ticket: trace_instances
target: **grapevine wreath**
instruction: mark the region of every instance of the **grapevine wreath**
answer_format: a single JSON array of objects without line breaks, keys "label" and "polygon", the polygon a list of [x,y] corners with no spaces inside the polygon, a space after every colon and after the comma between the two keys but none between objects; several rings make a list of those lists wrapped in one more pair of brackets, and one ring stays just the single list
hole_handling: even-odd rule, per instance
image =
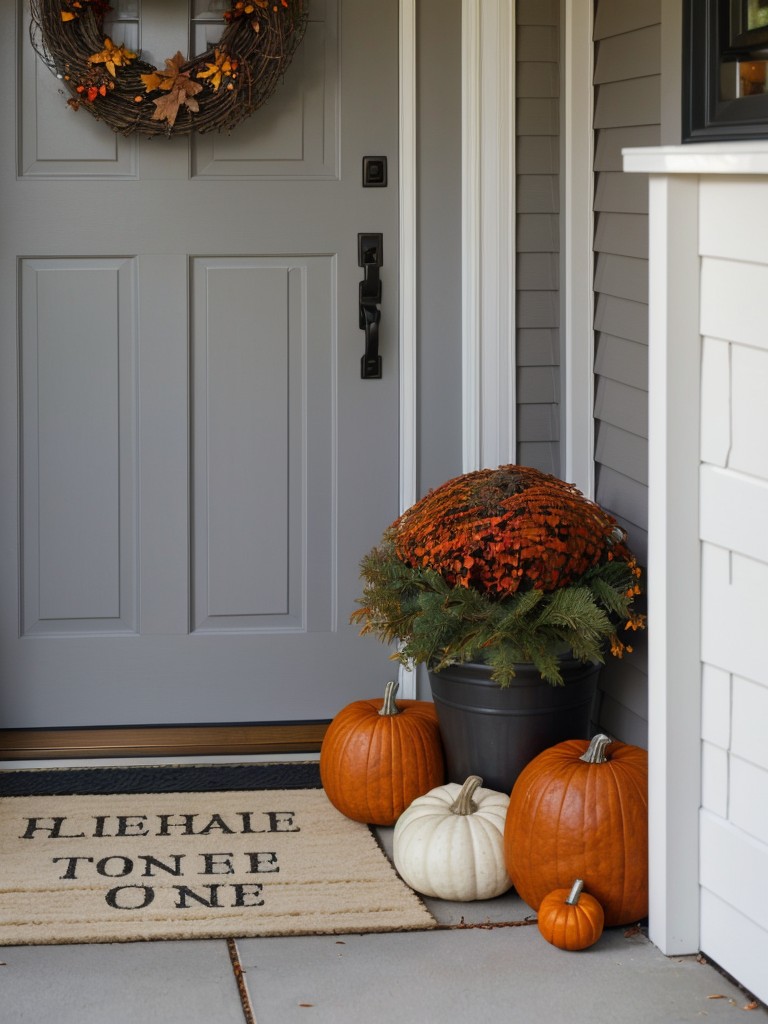
[{"label": "grapevine wreath", "polygon": [[187,61],[180,52],[166,59],[163,70],[141,60],[141,55],[103,34],[104,15],[110,8],[106,0],[30,0],[32,19],[30,33],[33,46],[45,64],[64,82],[72,97],[67,102],[76,110],[83,107],[119,134],[174,135],[230,130],[272,96],[306,30],[308,0],[234,0],[223,16],[226,26],[218,45]]}]

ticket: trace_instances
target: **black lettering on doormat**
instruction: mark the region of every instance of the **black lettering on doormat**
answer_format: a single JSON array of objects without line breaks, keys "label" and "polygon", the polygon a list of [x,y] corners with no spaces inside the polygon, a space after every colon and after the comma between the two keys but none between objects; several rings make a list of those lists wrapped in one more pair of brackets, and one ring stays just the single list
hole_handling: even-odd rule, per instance
[{"label": "black lettering on doormat", "polygon": [[[171,877],[191,880],[170,886],[175,909],[184,910],[202,906],[209,909],[261,907],[265,904],[262,883],[240,881],[203,883],[199,877],[275,874],[281,871],[277,851],[263,850],[235,851],[231,850],[180,852],[157,851],[126,856],[116,849],[103,850],[99,841],[99,856],[72,854],[62,842],[62,855],[50,858],[60,881],[92,882],[95,878],[120,879],[124,884],[110,886],[103,897],[112,909],[139,912],[154,903],[157,893],[156,887],[140,880]],[[173,838],[220,835],[225,836],[301,832],[294,810],[242,811],[226,814],[196,813],[109,815],[92,815],[93,826],[84,830],[81,822],[72,827],[65,816],[58,815],[23,818],[21,839],[63,840],[141,838],[156,837],[164,841]]]}]

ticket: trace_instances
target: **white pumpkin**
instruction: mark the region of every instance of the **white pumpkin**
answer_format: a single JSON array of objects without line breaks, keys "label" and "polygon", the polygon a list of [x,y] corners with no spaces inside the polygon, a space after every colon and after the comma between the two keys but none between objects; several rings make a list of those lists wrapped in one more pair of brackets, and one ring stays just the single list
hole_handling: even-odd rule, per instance
[{"label": "white pumpkin", "polygon": [[423,895],[456,901],[468,901],[494,898],[507,891],[512,885],[505,864],[503,838],[509,795],[480,787],[483,779],[471,775],[463,785],[447,783],[414,800],[396,821],[393,839],[394,865],[404,881],[412,888]]}]

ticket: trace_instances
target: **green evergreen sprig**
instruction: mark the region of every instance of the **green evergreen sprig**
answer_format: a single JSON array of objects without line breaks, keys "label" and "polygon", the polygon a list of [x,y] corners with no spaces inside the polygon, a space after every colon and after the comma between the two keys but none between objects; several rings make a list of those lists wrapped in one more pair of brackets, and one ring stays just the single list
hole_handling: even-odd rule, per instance
[{"label": "green evergreen sprig", "polygon": [[619,658],[629,647],[617,638],[618,627],[643,628],[643,617],[632,609],[640,574],[634,559],[608,559],[590,568],[577,582],[547,593],[539,589],[521,589],[500,601],[470,587],[449,585],[441,575],[428,568],[408,566],[395,555],[395,533],[390,527],[381,543],[362,559],[360,567],[363,591],[351,620],[362,624],[361,633],[372,633],[385,643],[399,645],[391,658],[409,667],[422,662],[435,672],[456,663],[485,662],[492,668],[492,678],[503,687],[511,684],[516,663],[531,661],[549,684],[563,685],[558,661],[563,654],[583,662],[603,662],[606,649]]}]

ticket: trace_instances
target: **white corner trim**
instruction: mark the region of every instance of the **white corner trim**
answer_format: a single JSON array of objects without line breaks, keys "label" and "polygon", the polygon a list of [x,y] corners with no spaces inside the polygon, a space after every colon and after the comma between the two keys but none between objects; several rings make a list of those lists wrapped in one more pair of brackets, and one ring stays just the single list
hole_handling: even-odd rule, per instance
[{"label": "white corner trim", "polygon": [[[418,430],[417,407],[417,299],[418,277],[417,248],[417,159],[416,140],[417,112],[416,65],[417,59],[416,0],[399,0],[399,339],[399,400],[400,422],[399,455],[399,493],[400,511],[405,510],[417,500],[417,456]],[[417,694],[416,672],[400,667],[400,695],[407,699],[415,699]]]},{"label": "white corner trim", "polygon": [[515,279],[515,0],[462,0],[462,237],[463,471],[516,461]]},{"label": "white corner trim", "polygon": [[695,953],[699,948],[699,810],[701,799],[701,684],[699,495],[701,338],[699,332],[698,178],[652,175],[649,188],[649,338],[649,545],[648,568],[649,646],[649,938],[667,955]]},{"label": "white corner trim", "polygon": [[563,52],[563,128],[561,137],[563,209],[561,319],[563,362],[563,476],[592,499],[595,489],[594,434],[594,289],[593,256],[594,219],[593,212],[593,41],[593,0],[563,0],[561,6],[564,43]]}]

